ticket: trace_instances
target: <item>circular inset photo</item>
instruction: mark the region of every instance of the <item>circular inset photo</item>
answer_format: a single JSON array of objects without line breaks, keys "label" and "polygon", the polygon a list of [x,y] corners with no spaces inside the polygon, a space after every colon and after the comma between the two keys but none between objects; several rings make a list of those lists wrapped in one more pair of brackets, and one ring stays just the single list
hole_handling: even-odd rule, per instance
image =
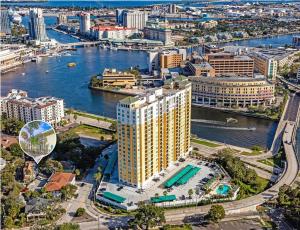
[{"label": "circular inset photo", "polygon": [[34,159],[36,163],[39,163],[42,158],[48,155],[53,151],[56,144],[57,140],[56,134],[54,128],[48,123],[40,120],[36,120],[27,123],[24,125],[19,134],[19,143],[21,148],[26,154]]}]

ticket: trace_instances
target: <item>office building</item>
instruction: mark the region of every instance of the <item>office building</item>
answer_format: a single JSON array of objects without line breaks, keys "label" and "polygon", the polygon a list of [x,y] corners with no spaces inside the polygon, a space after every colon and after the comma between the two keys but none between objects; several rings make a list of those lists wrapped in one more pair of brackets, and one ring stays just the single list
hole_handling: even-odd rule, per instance
[{"label": "office building", "polygon": [[3,35],[7,35],[11,34],[11,21],[9,17],[9,11],[5,9],[1,9],[0,12],[1,21],[0,22],[1,22],[0,26],[0,30],[1,36]]},{"label": "office building", "polygon": [[227,53],[223,52],[224,53],[214,53],[208,54],[204,57],[210,65],[215,69],[215,74],[218,75],[235,74],[247,76],[253,76],[254,66],[254,60],[247,56],[237,55],[235,55],[231,53]]},{"label": "office building", "polygon": [[35,120],[42,120],[50,123],[56,125],[61,121],[64,116],[64,103],[63,99],[52,97],[47,97],[31,98],[27,97],[27,93],[23,91],[19,91],[14,89],[5,97],[1,98],[1,114],[5,113],[8,118],[12,118],[24,121],[26,123]]},{"label": "office building", "polygon": [[147,57],[148,69],[149,73],[153,73],[153,71],[158,70],[159,70],[159,52],[157,51],[148,51],[147,54],[148,54]]},{"label": "office building", "polygon": [[215,77],[215,71],[214,69],[209,63],[205,62],[195,64],[195,63],[188,62],[186,66],[189,71],[190,71],[191,75],[196,76],[200,76]]},{"label": "office building", "polygon": [[243,77],[235,76],[229,75],[231,76],[209,77],[188,77],[192,84],[192,99],[193,103],[201,105],[205,105],[215,107],[243,107],[263,105],[269,105],[273,103],[275,99],[274,95],[275,91],[275,86],[267,81],[264,77],[255,78],[244,76]]},{"label": "office building", "polygon": [[129,28],[133,28],[141,30],[145,27],[146,23],[148,20],[148,13],[144,11],[130,10],[118,10],[117,19],[118,20],[117,23],[122,25],[125,27]]},{"label": "office building", "polygon": [[34,9],[30,9],[29,14],[29,20],[28,24],[29,28],[29,36],[31,40],[43,41],[47,41],[48,39],[46,32],[46,28],[44,20],[43,13],[42,9],[36,8],[32,8]]},{"label": "office building", "polygon": [[278,68],[277,64],[277,60],[272,57],[269,56],[259,52],[255,52],[250,54],[251,57],[254,61],[254,69],[255,71],[260,73],[267,77],[268,79],[272,80],[276,80],[276,77]]},{"label": "office building", "polygon": [[144,38],[151,40],[153,40],[162,41],[164,45],[173,45],[172,39],[171,37],[172,33],[171,28],[170,30],[168,24],[169,23],[156,20],[154,21],[148,21],[145,28],[144,29]]},{"label": "office building", "polygon": [[79,32],[84,35],[88,35],[90,32],[91,23],[90,22],[90,14],[88,13],[83,13],[83,12],[79,14],[79,18],[80,24]]},{"label": "office building", "polygon": [[137,33],[138,31],[137,29],[131,28],[122,27],[116,26],[93,26],[95,27],[91,27],[90,32],[91,37],[97,40],[106,39],[125,39]]},{"label": "office building", "polygon": [[118,71],[115,69],[104,69],[104,70],[101,76],[98,77],[98,79],[102,81],[102,86],[111,86],[126,87],[130,87],[135,85],[136,83],[136,78],[134,74],[128,72],[122,71]]},{"label": "office building", "polygon": [[57,18],[57,24],[60,25],[66,25],[68,22],[67,15],[63,14],[59,14]]},{"label": "office building", "polygon": [[120,101],[117,106],[118,136],[118,159],[119,181],[128,185],[139,188],[146,188],[148,182],[162,171],[166,169],[180,159],[185,157],[191,152],[190,141],[191,103],[191,84],[186,80],[179,79],[164,88],[149,91],[145,94],[134,97],[128,97]]},{"label": "office building", "polygon": [[172,14],[176,14],[178,11],[177,5],[175,4],[169,4],[168,9],[169,13]]},{"label": "office building", "polygon": [[116,9],[116,25],[123,25],[123,21],[124,13],[125,10],[123,9]]},{"label": "office building", "polygon": [[254,64],[255,70],[264,75],[272,80],[275,80],[277,72],[279,68],[283,68],[285,65],[289,66],[293,64],[293,62],[297,59],[300,52],[299,50],[295,49],[287,48],[289,49],[279,48],[276,48],[272,49],[259,49],[253,52],[249,53],[249,57],[250,55],[254,60]]}]

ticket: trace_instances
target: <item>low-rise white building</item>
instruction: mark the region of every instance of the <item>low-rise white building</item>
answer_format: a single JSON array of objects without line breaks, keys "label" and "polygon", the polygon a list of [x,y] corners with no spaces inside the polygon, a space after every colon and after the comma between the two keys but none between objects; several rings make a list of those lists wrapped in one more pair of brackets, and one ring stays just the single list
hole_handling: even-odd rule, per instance
[{"label": "low-rise white building", "polygon": [[35,120],[40,120],[48,122],[55,125],[61,121],[64,116],[64,103],[63,99],[52,97],[47,97],[31,98],[27,97],[27,92],[19,90],[13,89],[8,94],[6,97],[1,98],[1,114],[5,114],[9,118],[14,118],[25,122],[29,122]]},{"label": "low-rise white building", "polygon": [[103,39],[125,39],[129,37],[138,32],[138,30],[134,28],[129,28],[117,26],[95,26],[90,29],[90,36],[98,40]]}]

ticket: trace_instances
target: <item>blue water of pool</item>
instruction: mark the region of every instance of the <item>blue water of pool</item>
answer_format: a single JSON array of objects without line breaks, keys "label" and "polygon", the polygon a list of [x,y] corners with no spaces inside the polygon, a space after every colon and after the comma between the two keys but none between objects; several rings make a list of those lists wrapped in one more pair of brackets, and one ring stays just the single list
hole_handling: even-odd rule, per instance
[{"label": "blue water of pool", "polygon": [[223,185],[219,185],[216,191],[217,194],[220,195],[227,195],[229,193],[230,187],[230,186],[225,184]]}]

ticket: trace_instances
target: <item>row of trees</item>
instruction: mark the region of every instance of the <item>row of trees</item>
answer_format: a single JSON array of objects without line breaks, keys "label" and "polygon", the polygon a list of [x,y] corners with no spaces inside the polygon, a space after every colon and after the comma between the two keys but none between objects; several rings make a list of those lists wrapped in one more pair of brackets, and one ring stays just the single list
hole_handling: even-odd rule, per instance
[{"label": "row of trees", "polygon": [[[129,222],[129,227],[133,229],[149,229],[157,227],[155,226],[160,226],[164,224],[166,221],[164,210],[162,207],[158,207],[153,205],[149,205],[141,204],[138,209],[135,213],[134,217]],[[210,222],[218,222],[225,217],[225,211],[222,205],[212,205],[208,213],[205,217],[206,220]],[[162,229],[168,229],[168,224],[167,226]]]}]

